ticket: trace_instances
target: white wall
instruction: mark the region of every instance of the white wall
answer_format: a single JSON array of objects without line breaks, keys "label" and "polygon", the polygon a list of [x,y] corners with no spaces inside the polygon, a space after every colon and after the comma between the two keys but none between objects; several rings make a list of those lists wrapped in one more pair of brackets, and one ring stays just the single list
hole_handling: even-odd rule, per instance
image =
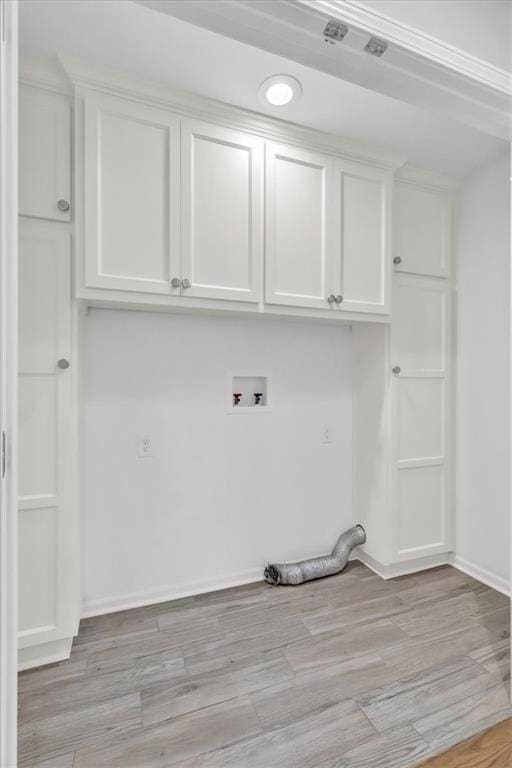
[{"label": "white wall", "polygon": [[[330,551],[339,533],[351,525],[351,332],[348,328],[256,318],[250,319],[172,315],[122,311],[92,310],[84,320],[82,375],[83,435],[83,547],[85,611],[98,610],[185,593],[259,577],[267,560],[295,559]],[[226,415],[226,372],[229,368],[269,372],[273,411],[267,415]],[[136,433],[152,435],[154,458],[137,459]],[[332,426],[333,444],[321,445],[324,426]]]},{"label": "white wall", "polygon": [[510,583],[510,357],[510,181],[510,158],[506,155],[470,178],[461,194],[458,222],[457,263],[458,274],[457,451],[456,553],[460,562],[503,587]]}]

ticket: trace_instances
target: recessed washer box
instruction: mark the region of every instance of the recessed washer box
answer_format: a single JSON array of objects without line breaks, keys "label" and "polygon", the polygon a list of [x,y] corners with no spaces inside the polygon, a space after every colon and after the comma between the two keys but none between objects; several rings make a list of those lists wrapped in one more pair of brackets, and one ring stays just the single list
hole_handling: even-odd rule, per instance
[{"label": "recessed washer box", "polygon": [[228,414],[250,414],[267,413],[271,410],[269,390],[269,375],[260,371],[229,370],[227,376],[227,393],[226,408]]}]

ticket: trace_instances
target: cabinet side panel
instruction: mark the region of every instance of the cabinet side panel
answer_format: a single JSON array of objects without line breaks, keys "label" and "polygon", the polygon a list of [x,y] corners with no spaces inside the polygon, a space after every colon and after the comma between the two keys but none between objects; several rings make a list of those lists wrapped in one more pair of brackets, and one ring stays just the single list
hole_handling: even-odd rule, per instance
[{"label": "cabinet side panel", "polygon": [[363,326],[353,326],[353,427],[354,443],[353,504],[354,522],[362,524],[367,532],[367,541],[364,547],[365,552],[384,565],[389,562],[389,451],[390,417],[387,362],[388,358],[389,332],[386,327],[377,325]]}]

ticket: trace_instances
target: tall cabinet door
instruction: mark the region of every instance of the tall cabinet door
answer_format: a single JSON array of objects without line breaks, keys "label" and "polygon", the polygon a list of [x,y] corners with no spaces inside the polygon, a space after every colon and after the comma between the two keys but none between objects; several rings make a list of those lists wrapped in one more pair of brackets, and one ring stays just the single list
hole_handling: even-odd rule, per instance
[{"label": "tall cabinet door", "polygon": [[332,268],[332,161],[329,157],[288,146],[266,144],[266,230],[265,234],[266,302],[277,304],[326,309],[334,306],[326,300],[334,291]]},{"label": "tall cabinet door", "polygon": [[447,281],[396,273],[394,286],[391,355],[393,374],[395,443],[393,460],[395,464],[393,502],[393,528],[394,556],[396,560],[411,559],[450,551],[452,542],[451,507],[451,291]]},{"label": "tall cabinet door", "polygon": [[65,96],[34,88],[23,84],[19,91],[19,213],[23,215],[59,221],[70,221],[70,124],[71,106],[70,99]]},{"label": "tall cabinet door", "polygon": [[171,293],[170,281],[179,274],[179,120],[165,111],[114,97],[86,92],[84,96],[84,212],[85,286],[162,294]]},{"label": "tall cabinet door", "polygon": [[79,572],[76,539],[76,509],[74,503],[72,480],[76,458],[73,454],[72,395],[71,351],[72,347],[70,264],[70,234],[54,225],[22,220],[20,224],[19,267],[19,645],[23,648],[66,638],[70,641],[78,629],[79,611]]},{"label": "tall cabinet door", "polygon": [[248,134],[197,121],[187,120],[182,122],[182,253],[181,264],[182,292],[184,296],[252,301],[260,301],[262,297],[263,247],[263,141]]},{"label": "tall cabinet door", "polygon": [[338,305],[341,310],[353,312],[389,313],[392,266],[391,243],[391,209],[392,177],[389,172],[346,161],[336,161],[334,167],[334,264],[336,292],[344,298]]}]

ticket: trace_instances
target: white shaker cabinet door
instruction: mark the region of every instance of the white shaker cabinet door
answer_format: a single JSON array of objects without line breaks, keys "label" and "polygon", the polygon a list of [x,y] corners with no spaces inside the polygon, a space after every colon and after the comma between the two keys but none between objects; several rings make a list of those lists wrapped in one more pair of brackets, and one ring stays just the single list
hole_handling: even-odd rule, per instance
[{"label": "white shaker cabinet door", "polygon": [[266,144],[266,177],[265,181],[266,201],[265,239],[266,301],[275,304],[325,309],[334,308],[334,304],[327,299],[334,291],[332,268],[332,200],[332,161],[329,157],[290,146]]},{"label": "white shaker cabinet door", "polygon": [[72,432],[72,367],[76,361],[71,358],[71,271],[70,234],[53,224],[21,220],[19,236],[19,447],[19,645],[23,648],[73,637],[78,628],[80,601],[80,568],[78,558],[77,514],[72,480],[74,455]]},{"label": "white shaker cabinet door", "polygon": [[171,287],[171,278],[179,276],[179,119],[166,111],[118,98],[86,92],[84,99],[84,223],[85,283],[87,287],[105,288],[159,294],[180,293]]},{"label": "white shaker cabinet door", "polygon": [[257,302],[262,299],[263,243],[263,141],[248,134],[193,120],[182,120],[182,256],[181,260],[182,296]]},{"label": "white shaker cabinet door", "polygon": [[392,358],[394,399],[394,425],[395,441],[393,461],[395,466],[393,531],[394,555],[395,560],[411,559],[450,551],[452,542],[451,481],[451,393],[452,383],[451,342],[451,290],[446,281],[409,275],[395,275],[391,354]]},{"label": "white shaker cabinet door", "polygon": [[71,204],[70,197],[70,123],[71,107],[70,98],[26,85],[21,85],[19,92],[19,213],[26,216],[59,221],[69,221]]},{"label": "white shaker cabinet door", "polygon": [[392,268],[391,241],[391,204],[392,180],[391,173],[360,164],[341,160],[334,163],[334,271],[335,293],[344,299],[336,303],[340,310],[384,314],[390,312],[390,287]]},{"label": "white shaker cabinet door", "polygon": [[448,277],[450,273],[451,249],[451,231],[452,205],[450,197],[439,191],[425,189],[401,182],[396,182],[394,193],[394,224],[393,253],[396,271],[438,277]]}]

